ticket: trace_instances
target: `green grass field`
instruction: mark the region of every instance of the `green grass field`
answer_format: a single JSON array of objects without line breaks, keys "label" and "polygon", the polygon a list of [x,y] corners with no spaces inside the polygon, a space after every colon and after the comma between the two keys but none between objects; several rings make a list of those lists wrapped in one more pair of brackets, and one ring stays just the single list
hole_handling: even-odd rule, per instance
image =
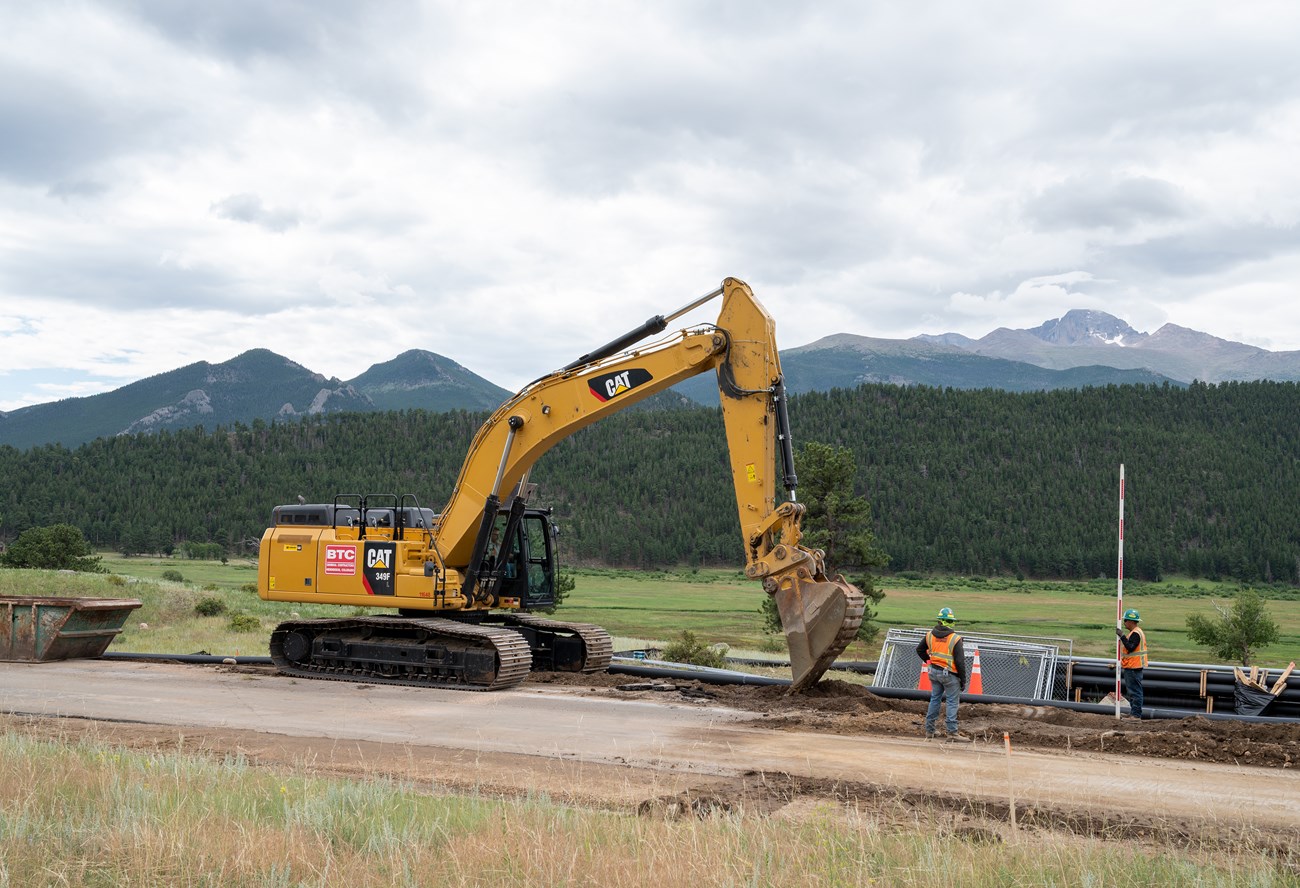
[{"label": "green grass field", "polygon": [[[328,605],[264,602],[250,588],[256,581],[256,563],[131,557],[105,554],[104,565],[119,578],[8,570],[0,571],[0,594],[87,595],[98,597],[135,597],[145,601],[111,649],[185,654],[200,650],[226,655],[260,655],[266,653],[266,638],[275,624],[295,612],[304,617],[338,616],[343,609]],[[557,615],[565,619],[598,624],[615,636],[620,646],[659,646],[689,630],[705,641],[727,643],[737,652],[755,652],[780,641],[764,634],[759,609],[763,594],[758,583],[746,579],[738,571],[706,570],[647,572],[617,570],[576,570],[577,586]],[[1071,639],[1075,655],[1109,656],[1114,650],[1115,588],[1113,581],[1045,582],[976,578],[893,578],[880,584],[887,594],[879,606],[878,624],[884,628],[928,626],[941,606],[955,609],[960,630]],[[1125,606],[1139,608],[1155,661],[1210,662],[1216,658],[1191,642],[1186,635],[1186,617],[1194,611],[1214,616],[1214,605],[1230,603],[1237,585],[1173,579],[1162,583],[1125,583]],[[1257,665],[1279,667],[1300,658],[1300,589],[1262,587],[1266,607],[1281,629],[1281,640],[1263,651]],[[262,630],[229,631],[229,616],[197,617],[193,608],[202,597],[219,597],[229,611],[256,617]],[[854,643],[844,655],[852,659],[875,659],[880,640],[873,644]],[[164,571],[180,572],[182,582],[161,579]]]},{"label": "green grass field", "polygon": [[[966,631],[1070,638],[1076,655],[1108,656],[1114,651],[1115,587],[1113,582],[1023,582],[1012,580],[940,578],[921,580],[889,578],[880,585],[887,592],[878,609],[881,628],[931,626],[939,607],[952,607],[959,617],[959,628]],[[578,571],[576,589],[562,609],[566,618],[596,623],[623,638],[661,640],[685,629],[739,649],[755,650],[764,638],[758,610],[763,592],[736,572],[703,570],[679,573],[641,573],[626,571]],[[1213,658],[1186,637],[1186,617],[1195,611],[1213,615],[1213,604],[1230,602],[1236,585],[1170,581],[1158,584],[1125,584],[1125,606],[1140,609],[1154,660],[1206,662]],[[1261,665],[1284,664],[1300,658],[1300,590],[1261,590],[1265,596],[1279,594],[1289,597],[1267,600],[1268,611],[1281,628],[1282,640],[1262,652]],[[874,659],[879,651],[879,640],[873,646],[855,642],[845,655],[850,658]]]}]

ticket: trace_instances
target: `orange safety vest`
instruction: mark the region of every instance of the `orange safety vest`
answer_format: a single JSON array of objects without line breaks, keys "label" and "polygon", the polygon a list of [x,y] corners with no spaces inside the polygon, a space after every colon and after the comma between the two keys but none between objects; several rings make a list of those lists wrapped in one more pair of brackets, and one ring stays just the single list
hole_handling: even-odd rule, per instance
[{"label": "orange safety vest", "polygon": [[1120,663],[1122,669],[1141,669],[1146,667],[1148,663],[1148,656],[1145,635],[1139,627],[1131,631],[1137,634],[1139,641],[1138,646],[1129,654],[1125,648]]},{"label": "orange safety vest", "polygon": [[952,633],[941,639],[935,637],[932,631],[927,634],[926,641],[930,665],[941,668],[953,673],[957,673],[953,651],[956,643],[962,639],[958,634]]}]

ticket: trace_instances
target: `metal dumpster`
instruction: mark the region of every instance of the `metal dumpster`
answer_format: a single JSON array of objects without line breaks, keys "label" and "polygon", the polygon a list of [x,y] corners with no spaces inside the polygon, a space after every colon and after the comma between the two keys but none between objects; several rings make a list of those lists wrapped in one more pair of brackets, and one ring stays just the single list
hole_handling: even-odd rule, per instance
[{"label": "metal dumpster", "polygon": [[22,596],[0,596],[0,661],[44,661],[77,658],[93,658],[101,656],[119,632],[131,611],[141,606],[142,601],[130,599],[54,598]]}]

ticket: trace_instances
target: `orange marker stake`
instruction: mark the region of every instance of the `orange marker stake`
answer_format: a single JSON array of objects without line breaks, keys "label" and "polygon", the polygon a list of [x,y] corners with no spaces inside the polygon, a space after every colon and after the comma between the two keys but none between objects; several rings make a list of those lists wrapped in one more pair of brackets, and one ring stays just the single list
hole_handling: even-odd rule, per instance
[{"label": "orange marker stake", "polygon": [[1014,787],[1011,757],[1011,745],[1009,737],[1009,732],[1004,732],[1003,737],[1007,758],[1008,780],[1010,803],[1010,822],[1014,839],[1017,834],[1016,805],[1015,806]]}]

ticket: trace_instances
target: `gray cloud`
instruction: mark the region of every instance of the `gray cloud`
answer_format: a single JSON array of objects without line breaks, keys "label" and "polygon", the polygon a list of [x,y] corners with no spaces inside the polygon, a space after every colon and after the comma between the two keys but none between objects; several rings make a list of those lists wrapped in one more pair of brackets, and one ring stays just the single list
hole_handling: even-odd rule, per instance
[{"label": "gray cloud", "polygon": [[1113,274],[1124,276],[1140,275],[1167,276],[1181,278],[1223,274],[1246,265],[1286,255],[1300,258],[1300,230],[1293,226],[1226,226],[1212,225],[1154,239],[1138,244],[1117,246],[1103,251],[1099,257],[1099,265]]},{"label": "gray cloud", "polygon": [[299,214],[283,208],[271,208],[264,205],[260,197],[249,192],[230,196],[211,205],[210,212],[217,217],[256,225],[270,231],[280,233],[297,226],[300,222]]},{"label": "gray cloud", "polygon": [[114,242],[109,246],[64,244],[49,245],[38,250],[11,253],[0,266],[0,293],[71,305],[90,304],[123,311],[160,310],[179,307],[227,307],[256,314],[272,310],[262,289],[223,270],[207,266],[189,267],[150,251],[150,246]]},{"label": "gray cloud", "polygon": [[300,59],[319,55],[366,21],[370,15],[366,6],[340,0],[280,0],[272,4],[257,0],[225,0],[219,3],[178,4],[169,0],[110,0],[109,4],[153,27],[169,39],[187,44],[211,54],[246,62],[258,56],[274,56]]},{"label": "gray cloud", "polygon": [[65,201],[84,198],[91,199],[102,196],[109,191],[109,186],[99,182],[87,180],[65,180],[57,182],[47,190],[47,195]]},{"label": "gray cloud", "polygon": [[161,121],[152,111],[101,99],[95,95],[95,84],[71,82],[9,63],[0,56],[0,108],[0,120],[4,120],[4,131],[0,141],[0,177],[19,182],[94,178],[88,172],[104,159],[123,152],[138,141],[137,133],[154,129]]},{"label": "gray cloud", "polygon": [[1123,232],[1142,222],[1175,220],[1187,215],[1189,203],[1178,188],[1168,182],[1149,177],[1135,177],[1116,180],[1108,177],[1093,178],[1074,178],[1047,189],[1030,202],[1027,208],[1027,215],[1043,229],[1056,230],[1071,228],[1109,228]]}]

